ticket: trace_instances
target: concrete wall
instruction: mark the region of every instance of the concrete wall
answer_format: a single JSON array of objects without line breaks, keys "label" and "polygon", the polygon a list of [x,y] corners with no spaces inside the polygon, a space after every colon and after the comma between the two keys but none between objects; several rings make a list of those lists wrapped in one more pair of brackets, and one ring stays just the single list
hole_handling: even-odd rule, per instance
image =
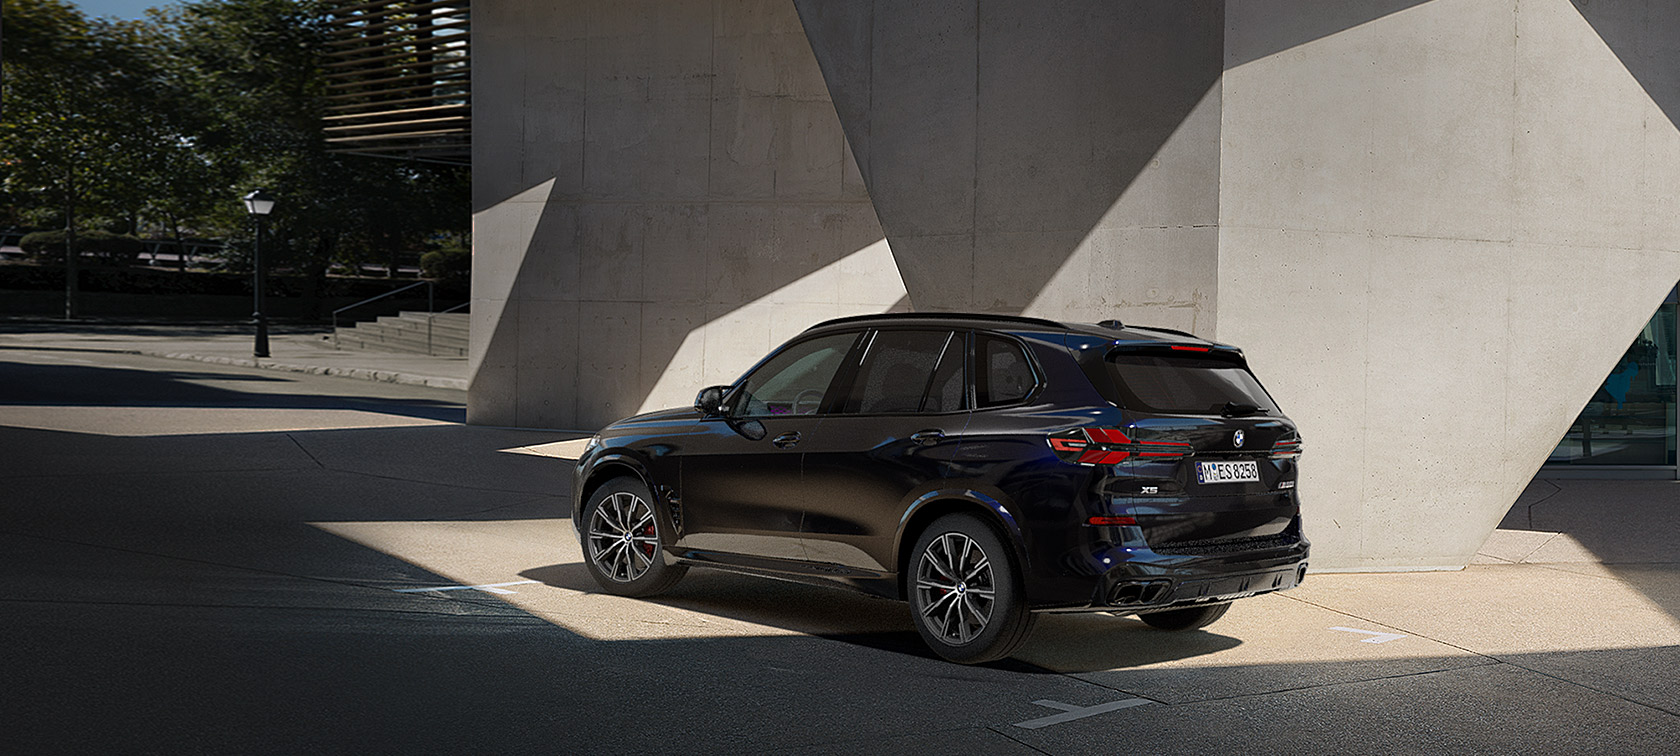
[{"label": "concrete wall", "polygon": [[1219,168],[1219,88],[1223,6],[1215,0],[1133,3],[1039,3],[948,0],[932,3],[852,3],[797,0],[801,14],[916,309],[1072,315],[1090,312],[1213,333]]},{"label": "concrete wall", "polygon": [[[1308,447],[1301,490],[1321,565],[1345,567],[1455,567],[1464,564],[1509,507],[1680,274],[1674,183],[1680,175],[1680,133],[1606,41],[1568,0],[1451,0],[1343,3],[1345,29],[1329,34],[1300,28],[1324,5],[1307,0],[1233,0],[1227,6],[1219,228],[1219,338],[1244,346],[1267,386],[1302,427]],[[1645,25],[1644,13],[1669,4],[1597,0],[1585,8],[1643,27],[1645,44],[1660,30],[1671,47],[1680,41],[1680,25]]]},{"label": "concrete wall", "polygon": [[908,306],[902,284],[794,9],[786,2],[656,0],[639,2],[489,2],[475,6],[474,139],[475,248],[469,422],[494,425],[590,428],[646,408],[687,404],[701,386],[731,381],[769,349],[819,319]]},{"label": "concrete wall", "polygon": [[504,1],[476,8],[474,379],[468,417],[476,423],[589,427],[642,408],[686,402],[700,385],[728,380],[778,340],[827,315],[897,308],[1025,313],[1077,320],[1110,318],[1183,328],[1241,345],[1309,443],[1301,489],[1320,568],[1436,568],[1462,565],[1490,531],[1680,273],[1679,177],[1680,12],[1657,0],[1157,0],[1050,4],[1011,0],[551,3]]}]

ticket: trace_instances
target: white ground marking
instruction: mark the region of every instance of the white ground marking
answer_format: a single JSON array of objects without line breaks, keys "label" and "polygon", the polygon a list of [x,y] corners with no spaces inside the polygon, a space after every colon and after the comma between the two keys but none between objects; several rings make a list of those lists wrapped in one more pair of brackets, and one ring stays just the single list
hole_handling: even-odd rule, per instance
[{"label": "white ground marking", "polygon": [[392,589],[396,592],[412,593],[436,591],[477,590],[495,594],[515,594],[515,591],[505,590],[506,586],[534,584],[539,581],[533,580],[518,581],[492,584],[468,585],[398,589]]},{"label": "white ground marking", "polygon": [[1151,700],[1142,698],[1130,698],[1086,707],[1082,707],[1051,700],[1039,700],[1032,702],[1037,705],[1059,710],[1063,713],[1016,723],[1013,726],[1027,729],[1035,729],[1076,720],[1112,711],[1155,703]]},{"label": "white ground marking", "polygon": [[1408,637],[1407,635],[1366,630],[1357,629],[1337,626],[1329,628],[1330,630],[1370,635],[1371,637],[1363,639],[1359,642],[1379,644]]}]

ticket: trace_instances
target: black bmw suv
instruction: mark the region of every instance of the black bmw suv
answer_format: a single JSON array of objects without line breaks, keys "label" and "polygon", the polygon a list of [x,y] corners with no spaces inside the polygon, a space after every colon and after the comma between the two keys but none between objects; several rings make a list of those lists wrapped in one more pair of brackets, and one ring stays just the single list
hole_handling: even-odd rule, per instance
[{"label": "black bmw suv", "polygon": [[589,571],[607,592],[649,596],[671,587],[693,565],[846,585],[868,593],[908,601],[918,633],[941,657],[970,664],[1008,656],[1025,641],[1038,612],[1083,611],[1135,614],[1156,628],[1186,631],[1222,617],[1233,599],[1295,587],[1305,574],[1309,543],[1302,536],[1296,490],[1300,437],[1249,370],[1240,350],[1177,331],[1118,323],[1068,324],[1026,317],[910,314],[842,318],[815,325],[767,357],[733,385],[703,389],[694,407],[644,414],[613,423],[592,440],[576,466],[574,521]]}]

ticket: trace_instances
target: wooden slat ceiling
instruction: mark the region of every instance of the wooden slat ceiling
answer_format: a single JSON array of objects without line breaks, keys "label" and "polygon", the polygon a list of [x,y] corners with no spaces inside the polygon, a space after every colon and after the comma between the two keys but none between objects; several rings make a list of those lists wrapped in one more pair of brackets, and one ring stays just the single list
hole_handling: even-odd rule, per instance
[{"label": "wooden slat ceiling", "polygon": [[470,43],[469,0],[422,2],[407,0],[376,0],[372,2],[343,1],[330,13],[326,21],[334,37],[325,52],[327,79],[325,134],[333,152],[466,164],[470,162]]}]

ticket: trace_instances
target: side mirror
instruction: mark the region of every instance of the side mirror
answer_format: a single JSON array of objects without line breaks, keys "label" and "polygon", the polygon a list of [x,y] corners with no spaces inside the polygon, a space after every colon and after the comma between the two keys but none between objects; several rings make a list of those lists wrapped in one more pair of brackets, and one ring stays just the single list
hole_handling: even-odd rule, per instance
[{"label": "side mirror", "polygon": [[728,390],[729,386],[713,386],[701,390],[696,398],[694,407],[705,415],[710,416],[720,415],[724,412],[723,401],[724,394]]}]

